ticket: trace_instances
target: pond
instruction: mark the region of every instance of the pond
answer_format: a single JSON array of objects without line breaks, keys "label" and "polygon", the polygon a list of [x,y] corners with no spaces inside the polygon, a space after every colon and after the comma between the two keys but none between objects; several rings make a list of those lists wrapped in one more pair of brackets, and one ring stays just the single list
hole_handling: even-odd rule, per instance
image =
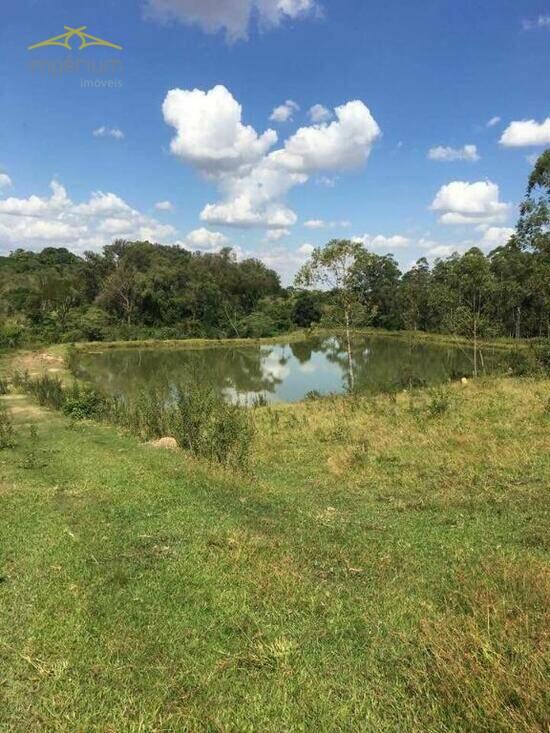
[{"label": "pond", "polygon": [[[296,402],[313,392],[323,395],[346,392],[348,385],[348,361],[344,339],[332,337],[309,337],[299,341],[285,341],[284,336],[279,343],[194,348],[123,348],[83,354],[80,361],[80,374],[108,394],[131,397],[145,388],[157,388],[169,392],[189,378],[211,385],[231,401],[251,405],[260,397],[269,402]],[[473,374],[473,353],[468,347],[420,342],[398,337],[358,336],[353,339],[352,350],[356,389],[371,394],[405,388],[409,385],[434,385]],[[490,372],[496,365],[499,357],[494,350],[483,351],[484,368]]]}]

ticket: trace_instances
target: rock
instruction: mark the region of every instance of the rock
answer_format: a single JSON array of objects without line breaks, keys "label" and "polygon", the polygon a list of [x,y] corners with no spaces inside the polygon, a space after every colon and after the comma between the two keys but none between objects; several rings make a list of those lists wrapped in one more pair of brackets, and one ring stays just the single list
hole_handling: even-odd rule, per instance
[{"label": "rock", "polygon": [[147,444],[155,448],[174,450],[178,449],[178,444],[174,437],[167,436],[151,441]]},{"label": "rock", "polygon": [[468,383],[468,379],[466,377],[462,377],[461,380],[461,382],[463,385],[467,385]]}]

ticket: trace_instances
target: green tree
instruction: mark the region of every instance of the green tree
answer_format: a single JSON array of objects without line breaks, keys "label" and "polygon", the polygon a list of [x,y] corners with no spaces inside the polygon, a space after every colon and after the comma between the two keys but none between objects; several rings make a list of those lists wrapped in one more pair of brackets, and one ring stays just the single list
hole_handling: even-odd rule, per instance
[{"label": "green tree", "polygon": [[360,244],[347,240],[332,240],[324,247],[319,247],[314,249],[308,262],[305,263],[297,274],[295,282],[298,287],[310,287],[317,286],[332,292],[337,309],[340,316],[340,325],[344,326],[348,361],[348,377],[350,390],[354,390],[354,373],[351,343],[351,332],[353,317],[360,303],[355,285],[355,267],[364,250]]}]

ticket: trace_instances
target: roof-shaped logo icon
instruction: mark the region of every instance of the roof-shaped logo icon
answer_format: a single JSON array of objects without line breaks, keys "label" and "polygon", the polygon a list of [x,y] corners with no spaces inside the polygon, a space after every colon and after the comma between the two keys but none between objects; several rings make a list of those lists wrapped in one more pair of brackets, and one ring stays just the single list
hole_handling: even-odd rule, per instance
[{"label": "roof-shaped logo icon", "polygon": [[77,28],[73,28],[65,25],[65,33],[59,35],[37,43],[28,47],[28,50],[49,46],[60,46],[72,51],[71,41],[75,36],[80,40],[79,51],[90,46],[102,46],[122,50],[121,46],[94,36],[84,32],[88,26],[82,26]]}]

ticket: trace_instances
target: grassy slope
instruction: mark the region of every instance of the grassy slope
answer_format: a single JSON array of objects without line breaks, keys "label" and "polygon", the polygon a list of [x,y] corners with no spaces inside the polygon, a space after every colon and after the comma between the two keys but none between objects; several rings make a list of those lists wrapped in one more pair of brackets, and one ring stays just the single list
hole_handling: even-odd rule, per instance
[{"label": "grassy slope", "polygon": [[[299,330],[271,337],[255,338],[232,338],[218,339],[196,338],[164,340],[158,340],[152,339],[146,340],[99,342],[84,342],[75,344],[80,352],[102,351],[120,348],[130,349],[139,348],[167,348],[190,349],[235,346],[235,348],[245,346],[299,341],[312,336],[329,336],[339,332],[334,329],[313,328],[308,330]],[[451,334],[442,334],[417,331],[390,331],[378,328],[354,329],[354,333],[359,335],[388,337],[411,340],[417,343],[425,342],[458,345],[472,347],[472,340]],[[479,348],[498,348],[502,349],[519,348],[525,348],[531,343],[542,341],[542,339],[513,339],[502,337],[496,339],[478,340]],[[67,349],[67,344],[57,344],[44,349],[50,353],[61,354]]]},{"label": "grassy slope", "polygon": [[[208,467],[181,453],[155,450],[108,427],[91,424],[70,425],[59,416],[37,411],[23,399],[7,397],[18,410],[20,446],[0,452],[0,730],[21,731],[350,731],[440,733],[545,731],[543,669],[549,595],[548,556],[548,477],[549,381],[493,379],[452,386],[449,409],[436,417],[429,413],[436,405],[430,393],[351,402],[345,398],[255,410],[258,427],[253,476],[241,477]],[[42,467],[26,468],[28,420],[38,422]]]}]

